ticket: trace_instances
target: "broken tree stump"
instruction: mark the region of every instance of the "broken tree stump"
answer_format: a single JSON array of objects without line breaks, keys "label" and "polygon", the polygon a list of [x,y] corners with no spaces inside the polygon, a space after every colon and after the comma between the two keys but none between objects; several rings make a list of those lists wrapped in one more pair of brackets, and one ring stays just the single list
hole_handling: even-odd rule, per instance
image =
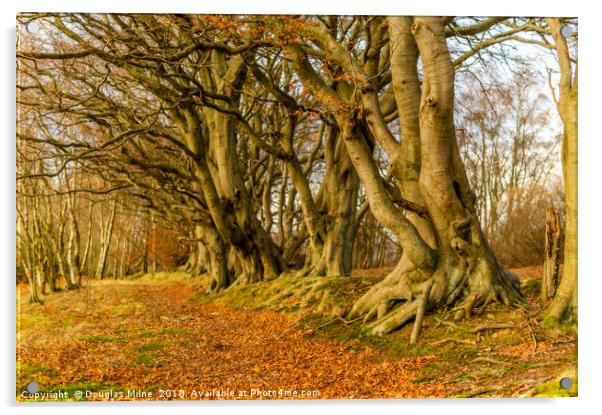
[{"label": "broken tree stump", "polygon": [[545,254],[543,270],[543,276],[541,288],[541,299],[544,302],[554,297],[558,282],[558,278],[560,262],[560,240],[561,232],[559,214],[557,209],[551,207],[546,210],[545,250]]}]

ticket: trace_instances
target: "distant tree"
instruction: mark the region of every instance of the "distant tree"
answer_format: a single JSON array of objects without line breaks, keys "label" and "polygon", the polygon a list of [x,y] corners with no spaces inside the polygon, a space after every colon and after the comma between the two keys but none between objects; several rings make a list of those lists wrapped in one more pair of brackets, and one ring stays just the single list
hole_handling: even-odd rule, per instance
[{"label": "distant tree", "polygon": [[456,98],[456,106],[458,138],[461,155],[466,165],[468,177],[476,196],[476,209],[486,237],[491,241],[492,247],[502,262],[510,266],[520,266],[540,264],[543,257],[544,243],[545,211],[551,206],[559,207],[562,202],[558,189],[560,185],[559,169],[560,152],[549,100],[541,91],[546,82],[529,68],[515,74],[493,73],[489,70],[484,73],[467,73],[462,77],[461,91]]}]

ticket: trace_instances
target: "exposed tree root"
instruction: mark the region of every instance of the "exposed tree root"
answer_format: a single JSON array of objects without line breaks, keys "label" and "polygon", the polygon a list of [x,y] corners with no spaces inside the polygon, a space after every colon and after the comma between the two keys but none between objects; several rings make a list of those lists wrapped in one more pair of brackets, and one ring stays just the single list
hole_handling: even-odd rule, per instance
[{"label": "exposed tree root", "polygon": [[454,318],[458,319],[471,317],[475,308],[485,306],[493,302],[499,301],[507,305],[522,305],[523,299],[516,276],[500,266],[496,260],[485,254],[471,263],[466,260],[451,266],[441,266],[430,276],[424,274],[409,262],[402,259],[398,265],[384,280],[377,284],[356,301],[347,317],[351,319],[364,316],[364,322],[374,321],[367,326],[372,334],[383,335],[399,328],[415,318],[416,322],[410,342],[415,342],[420,330],[424,313],[436,308],[453,306],[456,311]]},{"label": "exposed tree root", "polygon": [[469,333],[475,334],[485,330],[506,329],[513,328],[516,326],[512,323],[500,323],[498,324],[484,325],[478,326],[472,329],[468,330],[468,334]]},{"label": "exposed tree root", "polygon": [[432,286],[432,281],[429,282],[422,295],[419,303],[414,326],[411,336],[410,340],[410,344],[415,344],[419,335],[422,325],[422,323],[428,302]]},{"label": "exposed tree root", "polygon": [[36,296],[30,296],[29,303],[32,304],[38,304],[43,305],[44,303],[44,302],[40,297]]},{"label": "exposed tree root", "polygon": [[370,326],[372,334],[379,335],[384,335],[402,326],[413,318],[415,317],[418,307],[418,300],[405,303],[391,313],[378,320]]},{"label": "exposed tree root", "polygon": [[508,365],[511,363],[503,361],[502,361],[487,357],[484,357],[480,356],[470,361],[473,363],[482,363],[480,362],[489,363],[497,366],[502,365]]},{"label": "exposed tree root", "polygon": [[448,337],[434,342],[429,343],[429,345],[437,345],[449,342],[455,342],[470,345],[476,345],[475,341],[459,339]]},{"label": "exposed tree root", "polygon": [[381,318],[389,310],[392,305],[391,303],[397,300],[404,300],[409,301],[412,297],[412,292],[406,281],[405,275],[416,270],[411,262],[402,260],[394,270],[382,281],[376,284],[367,292],[354,303],[352,309],[347,317],[351,319],[364,315],[364,321],[368,321],[376,317]]},{"label": "exposed tree root", "polygon": [[323,260],[320,259],[310,264],[307,264],[294,275],[299,277],[316,276],[326,276],[327,270]]}]

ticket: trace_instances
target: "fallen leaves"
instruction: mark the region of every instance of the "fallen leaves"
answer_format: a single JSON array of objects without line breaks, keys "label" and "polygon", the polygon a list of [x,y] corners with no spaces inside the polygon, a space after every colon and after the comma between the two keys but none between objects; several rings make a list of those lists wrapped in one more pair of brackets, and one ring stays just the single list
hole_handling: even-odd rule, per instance
[{"label": "fallen leaves", "polygon": [[[348,335],[357,326],[340,317],[325,317],[312,324],[300,325],[300,317],[282,307],[283,312],[234,308],[224,303],[202,301],[195,280],[165,278],[155,281],[94,281],[86,289],[49,296],[45,305],[22,304],[18,324],[18,392],[30,381],[35,379],[44,390],[93,390],[88,399],[108,399],[101,392],[122,390],[150,391],[154,394],[112,395],[111,399],[366,399],[443,397],[458,396],[518,396],[563,368],[574,368],[576,364],[576,338],[564,335],[551,336],[538,329],[536,316],[525,316],[510,308],[490,309],[471,319],[456,323],[440,321],[436,316],[427,316],[423,342],[411,350],[406,343],[410,328],[385,338],[371,338],[370,342]],[[339,288],[354,291],[351,279],[341,279]],[[537,336],[537,349],[534,353],[532,336]],[[372,275],[382,274],[385,270],[372,270]],[[215,393],[222,390],[236,393]],[[172,392],[159,394],[159,390]]]},{"label": "fallen leaves", "polygon": [[[115,282],[118,287],[103,284],[93,285],[90,293],[76,292],[57,295],[57,302],[65,306],[59,309],[48,302],[53,311],[21,332],[18,360],[31,366],[42,365],[53,368],[55,375],[42,387],[59,388],[84,382],[96,385],[120,385],[124,388],[145,390],[160,389],[166,390],[205,391],[224,389],[236,391],[289,391],[281,394],[226,395],[198,393],[194,396],[187,394],[187,399],[224,399],[395,398],[442,396],[443,388],[438,382],[411,383],[415,370],[430,359],[408,358],[390,361],[377,349],[354,350],[354,341],[339,342],[308,335],[311,330],[299,328],[284,315],[271,311],[236,310],[223,306],[196,304],[196,290],[182,283],[151,285]],[[301,394],[293,391],[318,391],[317,394]],[[71,326],[66,330],[60,330],[64,325]],[[98,399],[106,399],[100,394]]]}]

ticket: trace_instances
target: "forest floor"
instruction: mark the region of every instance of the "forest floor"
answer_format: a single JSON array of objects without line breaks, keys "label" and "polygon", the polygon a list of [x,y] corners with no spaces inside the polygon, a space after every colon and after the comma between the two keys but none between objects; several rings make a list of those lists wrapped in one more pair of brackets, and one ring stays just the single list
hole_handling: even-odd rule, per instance
[{"label": "forest floor", "polygon": [[[180,273],[157,273],[130,280],[89,281],[83,289],[56,293],[45,297],[44,305],[28,304],[27,287],[18,286],[17,333],[17,401],[62,399],[69,400],[210,399],[298,399],[557,396],[576,396],[577,338],[568,331],[542,329],[537,322],[541,307],[538,302],[540,267],[517,269],[530,306],[519,310],[495,304],[477,312],[468,320],[453,321],[442,312],[427,316],[417,345],[409,346],[411,324],[387,336],[378,337],[363,333],[361,321],[349,322],[340,317],[354,300],[372,284],[383,276],[386,270],[357,271],[351,277],[313,278],[286,277],[245,287],[233,287],[218,295],[204,295],[205,280]],[[29,397],[22,392],[30,381],[38,382],[41,392],[66,394]],[[575,385],[568,391],[559,389],[559,378],[570,375]]]}]

